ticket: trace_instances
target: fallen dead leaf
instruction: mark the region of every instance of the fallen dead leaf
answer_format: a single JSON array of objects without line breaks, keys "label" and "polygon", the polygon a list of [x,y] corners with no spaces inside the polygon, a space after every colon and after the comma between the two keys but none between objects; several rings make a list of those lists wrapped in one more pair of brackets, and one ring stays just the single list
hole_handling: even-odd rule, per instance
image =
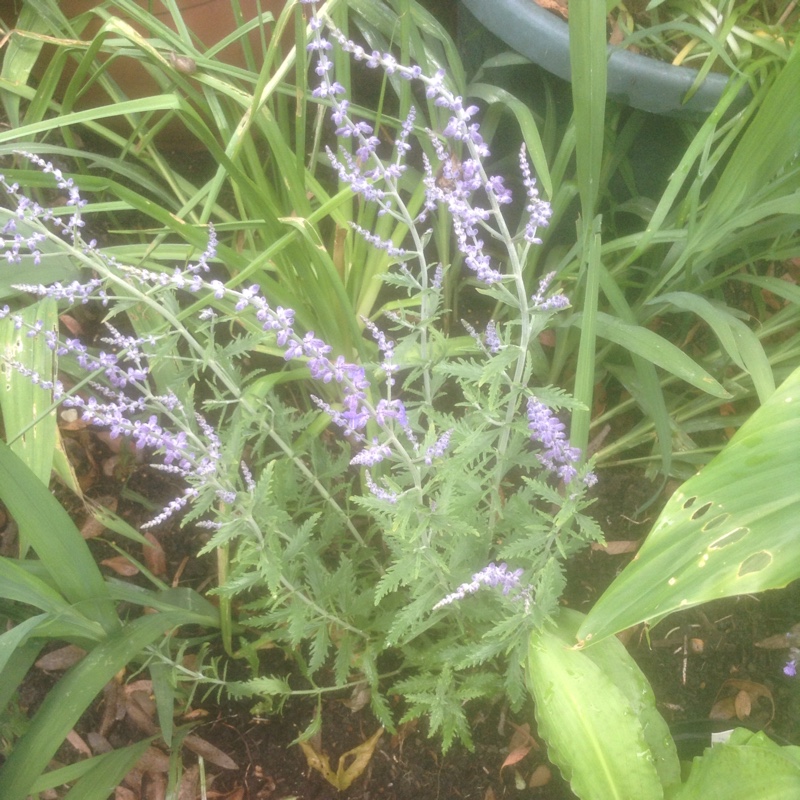
[{"label": "fallen dead leaf", "polygon": [[534,0],[535,3],[541,7],[551,12],[560,16],[564,19],[568,19],[568,3],[564,0]]},{"label": "fallen dead leaf", "polygon": [[184,771],[181,777],[178,790],[177,800],[194,800],[200,788],[200,783],[199,766],[196,763]]},{"label": "fallen dead leaf", "polygon": [[125,577],[130,577],[138,574],[139,570],[129,559],[123,556],[115,556],[101,561],[101,564],[108,567],[116,573]]},{"label": "fallen dead leaf", "polygon": [[[339,759],[336,773],[331,769],[329,756],[315,748],[310,740],[299,742],[310,768],[318,772],[333,786],[340,791],[346,790],[365,770],[371,759],[375,748],[385,729],[380,728],[374,735],[360,745],[344,753]],[[349,759],[353,759],[351,763],[346,766]]]},{"label": "fallen dead leaf", "polygon": [[741,722],[750,716],[752,709],[752,700],[749,694],[745,690],[741,690],[736,694],[734,701],[734,707],[736,716]]},{"label": "fallen dead leaf", "polygon": [[617,540],[604,543],[593,543],[591,546],[591,551],[604,552],[609,555],[618,555],[637,552],[641,545],[641,540]]},{"label": "fallen dead leaf", "polygon": [[521,726],[514,725],[514,730],[509,745],[509,752],[500,769],[501,773],[504,768],[516,764],[526,757],[532,749],[539,749],[538,744],[530,733],[530,727],[527,723]]},{"label": "fallen dead leaf", "polygon": [[768,637],[755,643],[756,647],[767,649],[783,649],[800,646],[800,624],[795,624],[788,632]]},{"label": "fallen dead leaf", "polygon": [[87,757],[91,757],[93,754],[91,749],[81,736],[73,729],[67,735],[67,740],[78,752]]},{"label": "fallen dead leaf", "polygon": [[350,697],[346,700],[342,701],[344,706],[348,708],[354,713],[361,710],[370,702],[371,696],[371,692],[368,683],[360,683],[355,686],[352,691]]},{"label": "fallen dead leaf", "polygon": [[528,782],[528,788],[539,788],[548,784],[552,778],[552,772],[548,766],[544,764],[539,764],[534,770]]},{"label": "fallen dead leaf", "polygon": [[150,545],[149,547],[143,547],[143,558],[145,565],[155,576],[160,577],[165,576],[167,572],[166,557],[164,550],[156,536],[150,532],[146,532],[144,535]]},{"label": "fallen dead leaf", "polygon": [[[751,681],[734,679],[728,679],[721,686],[709,715],[709,719],[722,720],[757,721],[762,726],[768,724],[774,716],[774,700],[771,692],[766,686]],[[760,712],[757,719],[753,720],[757,710]]]},{"label": "fallen dead leaf", "polygon": [[79,647],[74,645],[68,645],[43,655],[35,662],[35,666],[40,669],[46,671],[56,671],[65,670],[77,663],[86,655],[86,651]]},{"label": "fallen dead leaf", "polygon": [[198,736],[191,734],[185,737],[183,741],[184,745],[198,755],[202,756],[205,760],[223,769],[232,770],[238,769],[237,763],[229,756],[219,748],[215,746]]}]

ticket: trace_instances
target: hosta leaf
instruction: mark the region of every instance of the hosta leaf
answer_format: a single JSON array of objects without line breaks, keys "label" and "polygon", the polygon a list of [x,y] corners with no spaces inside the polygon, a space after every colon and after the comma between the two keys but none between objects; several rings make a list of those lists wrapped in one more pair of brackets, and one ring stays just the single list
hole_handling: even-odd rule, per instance
[{"label": "hosta leaf", "polygon": [[800,528],[800,369],[788,378],[759,410],[745,423],[718,456],[674,493],[634,561],[623,571],[600,598],[579,630],[580,640],[598,640],[640,622],[659,620],[670,612],[719,598],[783,587],[800,575],[800,550],[797,546]]},{"label": "hosta leaf", "polygon": [[763,800],[778,800],[800,796],[800,748],[779,746],[770,740],[763,732],[756,733],[738,728],[726,743],[716,745],[705,752],[703,757],[694,758],[688,780],[672,800],[703,800],[712,796],[723,797],[727,800],[749,800],[754,797]]},{"label": "hosta leaf", "polygon": [[528,661],[530,689],[536,701],[536,715],[540,732],[547,742],[549,756],[582,800],[648,800],[665,796],[663,786],[677,783],[679,779],[678,759],[665,723],[658,714],[646,680],[620,642],[610,638],[596,647],[585,650],[573,649],[574,633],[583,618],[576,611],[562,611],[559,630],[539,630],[531,636]]}]

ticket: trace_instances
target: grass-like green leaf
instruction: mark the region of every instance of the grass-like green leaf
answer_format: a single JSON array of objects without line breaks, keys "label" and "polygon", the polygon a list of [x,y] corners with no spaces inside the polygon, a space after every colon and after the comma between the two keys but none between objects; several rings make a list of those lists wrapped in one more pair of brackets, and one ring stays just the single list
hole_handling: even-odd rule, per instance
[{"label": "grass-like green leaf", "polygon": [[666,303],[679,310],[692,312],[707,323],[732,361],[743,370],[750,374],[761,402],[766,401],[776,388],[767,356],[758,338],[742,320],[733,315],[732,311],[711,302],[700,295],[686,292],[671,292],[653,299],[649,304]]},{"label": "grass-like green leaf", "polygon": [[22,538],[33,547],[46,570],[51,581],[65,599],[87,617],[100,623],[106,631],[116,630],[119,624],[111,597],[102,575],[85,541],[66,512],[41,482],[5,443],[0,442],[0,497],[18,524]]},{"label": "grass-like green leaf", "polygon": [[148,615],[140,618],[116,632],[95,648],[81,661],[68,671],[55,687],[48,693],[26,732],[16,744],[14,750],[0,770],[0,796],[5,800],[25,800],[37,779],[79,718],[108,681],[135,656],[166,631],[184,621],[180,613]]},{"label": "grass-like green leaf", "polygon": [[[723,399],[727,399],[731,396],[718,381],[679,348],[666,339],[644,327],[628,323],[603,312],[597,312],[597,327],[598,335],[624,348],[707,393]],[[583,324],[578,317],[574,324]]]},{"label": "grass-like green leaf", "polygon": [[800,575],[800,551],[796,545],[800,531],[800,493],[798,487],[800,464],[800,368],[794,372],[737,432],[720,454],[675,493],[663,511],[634,561],[623,571],[600,598],[579,630],[579,639],[597,641],[640,622],[661,620],[668,613],[719,598],[783,587]]},{"label": "grass-like green leaf", "polygon": [[[51,381],[55,378],[54,354],[47,344],[44,335],[28,337],[28,328],[24,326],[18,329],[13,318],[0,319],[0,353],[3,357],[2,372],[3,379],[0,400],[6,440],[14,451],[46,487],[49,483],[58,432],[55,410],[48,411],[51,401],[50,394],[34,383],[29,373],[34,373],[43,380]],[[27,325],[42,324],[42,330],[56,331],[58,324],[58,312],[54,299],[44,299],[20,311],[19,315]],[[28,374],[22,374],[20,367]]]},{"label": "grass-like green leaf", "polygon": [[112,751],[50,772],[40,778],[33,787],[32,792],[41,792],[66,784],[72,784],[69,791],[62,800],[104,800],[113,794],[122,779],[147,749],[153,741],[152,737],[126,747],[116,749]]}]

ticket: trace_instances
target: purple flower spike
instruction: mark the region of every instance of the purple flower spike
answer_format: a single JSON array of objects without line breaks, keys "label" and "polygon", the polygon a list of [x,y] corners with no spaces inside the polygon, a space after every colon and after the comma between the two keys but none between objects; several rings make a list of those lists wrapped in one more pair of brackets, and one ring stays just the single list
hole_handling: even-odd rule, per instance
[{"label": "purple flower spike", "polygon": [[482,586],[495,587],[502,587],[502,595],[509,595],[512,590],[520,587],[520,579],[523,573],[523,569],[518,569],[513,572],[509,571],[506,563],[496,564],[491,562],[487,567],[473,575],[470,582],[462,584],[453,592],[433,606],[433,610],[437,610],[445,606],[462,599],[468,595],[477,592]]},{"label": "purple flower spike", "polygon": [[581,454],[579,449],[571,446],[564,433],[565,426],[558,419],[549,408],[532,396],[528,400],[527,407],[528,427],[531,432],[531,438],[544,446],[545,450],[537,455],[540,463],[562,479],[566,485],[576,476],[577,472],[575,465],[579,462]]}]

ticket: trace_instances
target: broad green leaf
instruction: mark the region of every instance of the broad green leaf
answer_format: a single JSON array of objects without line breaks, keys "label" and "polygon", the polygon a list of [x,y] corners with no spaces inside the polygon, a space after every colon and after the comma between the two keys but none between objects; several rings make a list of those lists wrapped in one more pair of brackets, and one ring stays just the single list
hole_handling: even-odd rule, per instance
[{"label": "broad green leaf", "polygon": [[[0,354],[3,358],[2,369],[3,380],[0,389],[0,400],[6,440],[12,449],[26,464],[45,486],[49,485],[57,436],[57,420],[55,410],[47,411],[52,402],[52,394],[33,382],[31,373],[51,382],[55,379],[54,353],[47,345],[43,331],[58,331],[58,310],[54,299],[46,298],[18,312],[25,325],[17,330],[14,320],[8,317],[0,321]],[[26,334],[39,322],[42,326],[42,333],[32,338]]]},{"label": "broad green leaf", "polygon": [[35,715],[27,731],[16,744],[12,752],[0,770],[0,796],[5,800],[25,800],[38,778],[77,721],[109,680],[134,657],[166,631],[184,621],[180,614],[157,614],[142,617],[116,632],[70,669],[47,695]]},{"label": "broad green leaf", "polygon": [[43,484],[5,443],[0,442],[0,497],[19,526],[22,538],[33,547],[51,580],[63,597],[89,619],[99,622],[107,632],[118,628],[119,621],[105,581],[85,541],[66,512]]},{"label": "broad green leaf", "polygon": [[789,746],[782,747],[774,743],[762,732],[755,733],[742,729],[737,729],[728,742],[716,745],[706,750],[703,756],[694,759],[686,782],[671,800],[705,800],[714,797],[736,800],[785,800],[800,796],[800,748]]},{"label": "broad green leaf", "polygon": [[797,368],[739,430],[724,449],[701,472],[687,481],[670,499],[636,557],[601,596],[579,631],[579,639],[594,642],[642,621],[657,621],[674,611],[719,598],[783,587],[800,576],[800,492],[797,487],[800,467],[800,372]]},{"label": "broad green leaf", "polygon": [[[589,650],[574,649],[574,634],[584,615],[564,609],[559,619],[560,627],[557,631],[545,630],[534,633],[530,638],[528,684],[534,697],[538,728],[547,743],[549,755],[581,800],[649,800],[664,797],[662,778],[668,785],[676,782],[679,770],[674,744],[670,744],[666,725],[655,710],[654,699],[645,679],[619,641],[611,639],[601,643],[602,651],[596,656]],[[651,740],[658,745],[658,765],[650,747]],[[654,725],[647,735],[645,726]]]}]

